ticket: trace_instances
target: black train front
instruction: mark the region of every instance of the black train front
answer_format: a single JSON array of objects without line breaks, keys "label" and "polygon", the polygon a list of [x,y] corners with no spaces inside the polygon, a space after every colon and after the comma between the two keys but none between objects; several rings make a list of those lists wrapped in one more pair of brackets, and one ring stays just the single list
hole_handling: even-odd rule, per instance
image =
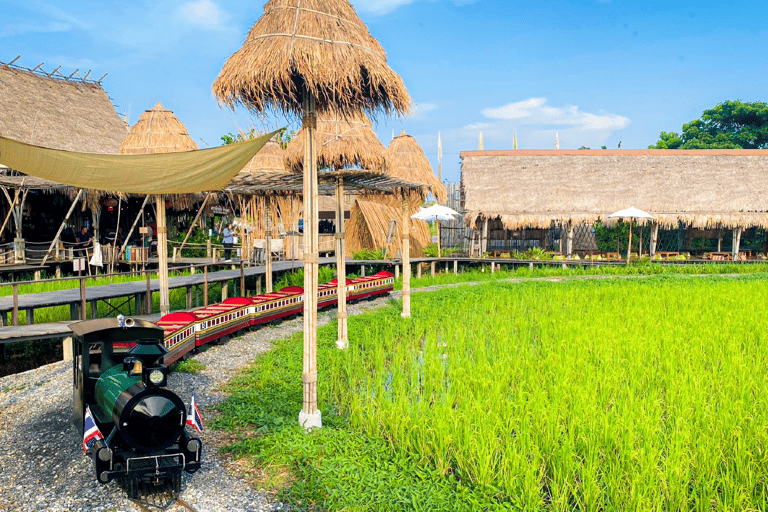
[{"label": "black train front", "polygon": [[129,498],[136,498],[143,486],[170,487],[175,494],[180,491],[182,471],[193,473],[201,467],[202,444],[199,438],[186,430],[187,417],[184,402],[167,385],[168,370],[162,362],[167,350],[163,345],[163,329],[149,322],[120,317],[85,321],[72,324],[74,366],[73,370],[74,386],[73,421],[83,438],[83,446],[93,463],[95,477],[101,484],[116,479],[126,490]]}]

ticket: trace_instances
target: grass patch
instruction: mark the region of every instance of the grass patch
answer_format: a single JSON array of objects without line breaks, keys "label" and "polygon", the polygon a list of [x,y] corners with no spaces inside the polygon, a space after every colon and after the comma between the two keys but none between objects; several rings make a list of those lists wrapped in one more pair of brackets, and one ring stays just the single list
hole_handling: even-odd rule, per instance
[{"label": "grass patch", "polygon": [[276,468],[263,485],[280,487],[281,498],[310,509],[361,510],[765,510],[768,506],[768,355],[762,320],[768,309],[768,279],[764,274],[733,278],[662,275],[645,280],[494,283],[413,296],[413,320],[402,320],[398,302],[349,320],[350,349],[335,350],[335,323],[321,329],[318,336],[319,392],[324,428],[309,435],[296,425],[301,403],[302,336],[281,341],[228,387],[231,395],[221,406],[216,428],[227,429],[237,440],[228,451],[261,468]]},{"label": "grass patch", "polygon": [[171,367],[171,372],[197,374],[206,369],[205,365],[199,361],[193,358],[184,360],[180,360],[174,363]]}]

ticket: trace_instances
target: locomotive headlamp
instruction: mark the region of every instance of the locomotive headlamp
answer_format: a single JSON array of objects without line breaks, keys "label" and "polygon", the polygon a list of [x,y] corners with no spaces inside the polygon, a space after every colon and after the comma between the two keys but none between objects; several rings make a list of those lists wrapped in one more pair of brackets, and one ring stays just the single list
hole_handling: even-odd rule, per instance
[{"label": "locomotive headlamp", "polygon": [[158,368],[147,368],[145,374],[145,383],[152,386],[156,386],[165,387],[167,384],[167,373],[164,369]]}]

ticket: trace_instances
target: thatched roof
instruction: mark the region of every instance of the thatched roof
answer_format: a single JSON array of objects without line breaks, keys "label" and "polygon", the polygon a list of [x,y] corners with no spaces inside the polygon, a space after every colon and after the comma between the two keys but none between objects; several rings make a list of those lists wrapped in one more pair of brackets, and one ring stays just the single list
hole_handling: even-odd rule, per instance
[{"label": "thatched roof", "polygon": [[424,184],[422,194],[425,195],[428,190],[441,201],[446,200],[446,194],[443,186],[435,175],[430,164],[423,151],[414,138],[402,131],[399,135],[392,140],[386,152],[387,170],[388,175],[413,182]]},{"label": "thatched roof", "polygon": [[242,47],[228,59],[213,86],[213,93],[220,103],[234,108],[237,103],[255,111],[275,110],[300,115],[303,111],[304,91],[309,90],[317,99],[318,113],[337,111],[344,115],[365,111],[372,112],[378,111],[408,113],[411,107],[411,100],[401,78],[387,65],[385,52],[379,43],[372,37],[348,0],[269,0],[264,7],[264,13],[251,29]]},{"label": "thatched roof", "polygon": [[462,153],[462,184],[465,194],[466,221],[473,226],[482,218],[499,218],[507,229],[530,228],[548,228],[555,222],[593,223],[598,220],[607,221],[607,214],[632,206],[650,213],[664,226],[671,227],[681,222],[696,228],[768,226],[768,150],[598,150],[556,151],[482,151]]},{"label": "thatched roof", "polygon": [[[359,168],[381,173],[385,172],[385,149],[377,137],[367,116],[360,114],[344,118],[337,113],[323,115],[318,119],[315,140],[317,151],[318,167],[332,169]],[[285,155],[287,165],[293,172],[301,172],[303,168],[304,150],[306,139],[306,130],[302,127],[289,143]]]},{"label": "thatched roof", "polygon": [[120,147],[120,154],[149,154],[166,153],[196,150],[197,146],[190,136],[186,128],[171,111],[165,108],[158,102],[153,108],[145,111],[140,117],[139,121],[131,127],[129,135],[125,138]]},{"label": "thatched roof", "polygon": [[98,84],[50,78],[7,66],[0,66],[0,136],[35,145],[56,149],[81,152],[115,154],[119,151],[120,145],[128,132],[127,124],[118,116],[107,94]]},{"label": "thatched roof", "polygon": [[[389,256],[394,256],[398,251],[402,251],[402,236],[401,232],[402,220],[402,208],[393,205],[396,200],[389,204],[378,201],[357,198],[350,211],[350,217],[345,224],[347,257],[363,249],[372,249],[376,250],[387,247]],[[428,225],[422,221],[410,219],[410,255],[414,257],[423,256],[423,250],[431,241],[431,235]],[[396,220],[397,224],[392,243],[387,245],[387,237],[389,229],[389,224],[392,220]]]},{"label": "thatched roof", "polygon": [[[164,107],[158,101],[154,107],[143,112],[139,119],[130,129],[130,133],[124,140],[120,148],[120,154],[158,154],[198,150],[197,145],[190,136],[186,127],[172,112]],[[166,195],[174,210],[190,210],[194,204],[202,200],[204,196],[199,194]]]}]

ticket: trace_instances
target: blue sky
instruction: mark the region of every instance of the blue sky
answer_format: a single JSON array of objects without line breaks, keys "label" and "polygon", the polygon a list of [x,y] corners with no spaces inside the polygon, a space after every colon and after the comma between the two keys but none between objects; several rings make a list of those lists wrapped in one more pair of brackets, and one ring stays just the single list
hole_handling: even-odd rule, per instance
[{"label": "blue sky", "polygon": [[[459,178],[459,151],[477,149],[479,132],[483,132],[485,149],[512,149],[515,131],[519,149],[553,149],[557,132],[561,148],[600,147],[644,148],[656,141],[661,131],[680,131],[682,124],[699,117],[703,111],[725,100],[766,101],[768,6],[764,1],[739,0],[733,5],[712,1],[546,0],[525,3],[509,0],[352,0],[355,9],[387,51],[389,65],[402,77],[417,106],[414,114],[408,118],[378,119],[375,129],[386,146],[394,132],[403,130],[416,137],[437,170],[437,136],[442,133],[444,179],[455,181]],[[93,78],[108,74],[103,83],[119,113],[128,115],[130,124],[158,101],[176,113],[200,147],[220,145],[220,135],[252,127],[266,130],[292,121],[273,116],[263,119],[219,108],[211,93],[212,84],[229,55],[239,49],[248,30],[263,12],[264,0],[173,0],[153,1],[3,0],[0,4],[0,60],[7,62],[20,54],[19,62],[31,68],[42,62],[48,72],[60,65],[62,74],[91,70]]]}]

